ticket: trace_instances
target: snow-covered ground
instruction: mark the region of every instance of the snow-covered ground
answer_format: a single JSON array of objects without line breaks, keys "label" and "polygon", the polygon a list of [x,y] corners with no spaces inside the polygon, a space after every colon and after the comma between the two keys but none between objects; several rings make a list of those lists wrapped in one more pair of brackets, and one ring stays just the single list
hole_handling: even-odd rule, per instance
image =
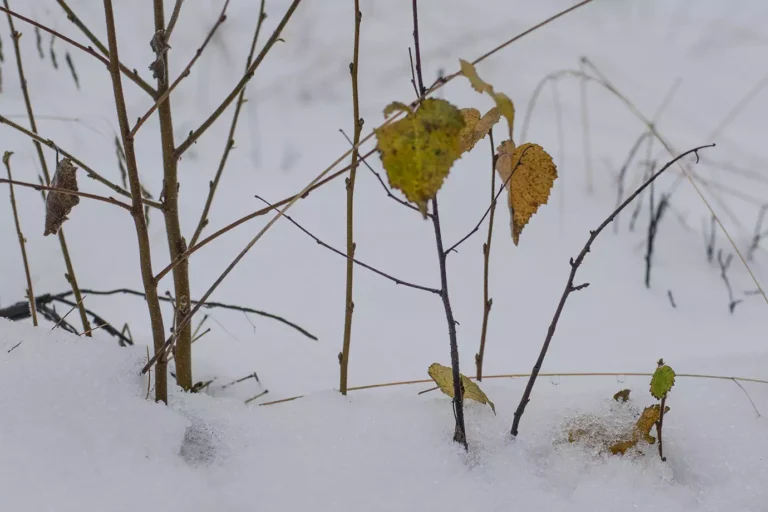
[{"label": "snow-covered ground", "polygon": [[[209,310],[211,332],[195,344],[195,380],[216,379],[205,395],[172,394],[169,408],[146,401],[146,378],[138,376],[146,348],[119,349],[114,339],[97,331],[94,341],[0,320],[0,508],[11,510],[403,510],[539,508],[545,510],[768,510],[768,425],[734,381],[680,378],[672,392],[664,439],[667,463],[659,461],[653,449],[637,458],[604,457],[561,442],[567,418],[590,412],[606,415],[612,393],[629,386],[638,407],[651,404],[647,377],[541,377],[514,442],[507,435],[525,381],[497,378],[482,383],[498,412],[470,403],[467,414],[470,448],[468,455],[451,442],[453,419],[448,398],[436,392],[419,396],[420,385],[356,391],[345,398],[336,393],[344,307],[344,259],[323,249],[286,221],[279,221],[211,298],[284,315],[318,336],[317,342],[266,318]],[[700,156],[725,165],[692,167],[711,185],[704,192],[741,250],[746,251],[767,188],[765,134],[768,93],[759,94],[721,130],[715,130],[764,74],[768,8],[759,1],[598,1],[525,38],[478,66],[481,76],[514,99],[517,109],[516,137],[533,89],[543,76],[563,68],[576,69],[585,55],[649,118],[676,86],[656,126],[676,149],[717,142]],[[676,189],[659,231],[650,291],[643,283],[647,196],[633,233],[628,228],[632,207],[598,239],[578,276],[592,285],[569,299],[543,372],[649,372],[661,356],[680,373],[702,373],[768,379],[764,303],[737,258],[727,273],[737,299],[744,299],[730,315],[726,288],[716,263],[707,262],[704,240],[710,213],[685,180]],[[587,88],[591,173],[586,170],[579,81],[566,77],[554,88],[545,86],[526,136],[553,154],[560,173],[549,203],[529,223],[517,248],[510,241],[507,209],[499,206],[491,259],[491,311],[485,374],[529,373],[567,278],[568,262],[615,203],[615,177],[629,149],[644,128],[618,100],[599,88]],[[306,0],[254,78],[206,234],[261,206],[254,193],[273,202],[298,191],[349,146],[338,129],[351,133],[352,113],[348,66],[352,41],[352,1]],[[436,296],[401,287],[357,267],[350,385],[425,378],[431,362],[450,363],[443,307]],[[38,55],[33,30],[17,21],[40,132],[114,181],[120,181],[113,141],[117,124],[108,74],[97,61],[70,49],[82,85],[78,92],[64,63],[65,44],[56,41],[59,70]],[[458,58],[472,59],[555,12],[570,2],[421,0],[420,32],[426,81],[458,68]],[[432,226],[386,197],[370,171],[361,168],[356,195],[357,258],[400,278],[429,286],[439,286]],[[407,50],[411,42],[411,3],[404,0],[363,0],[360,100],[367,130],[384,120],[380,110],[391,101],[413,99]],[[83,200],[64,225],[81,287],[94,289],[141,288],[132,221],[120,209]],[[227,20],[173,98],[177,142],[203,121],[240,77],[257,16],[258,2],[232,0]],[[485,226],[449,258],[450,293],[457,319],[462,371],[472,375],[482,319],[482,254]],[[449,245],[471,230],[488,205],[490,166],[487,142],[456,163],[441,193],[441,218]],[[230,109],[180,162],[182,224],[188,239],[194,230],[229,129]],[[16,189],[36,294],[67,290],[57,240],[42,236],[44,213],[38,192]],[[344,247],[344,184],[342,180],[314,192],[291,210],[293,218],[332,246]],[[152,20],[149,7],[116,1],[122,61],[150,78]],[[199,297],[268,219],[262,216],[192,256],[192,296]],[[177,76],[200,45],[223,2],[186,1],[172,40],[171,75]],[[9,204],[0,200],[0,307],[22,300],[26,286]],[[138,342],[150,343],[145,304],[138,298],[88,296],[86,305],[117,325],[127,322]],[[26,124],[5,17],[0,25],[4,56],[0,114]],[[157,195],[162,179],[158,124],[153,118],[137,136],[139,168],[147,187]],[[28,139],[0,125],[0,151],[11,150],[15,179],[36,182],[40,164]],[[84,42],[55,2],[13,2],[20,12]],[[437,93],[458,106],[491,107],[460,78]],[[70,5],[103,40],[105,33],[100,1],[78,0]],[[152,212],[150,232],[155,269],[168,264],[163,221]],[[129,116],[138,118],[152,103],[142,91],[126,81]],[[647,155],[663,164],[668,157],[657,143],[628,170],[628,188],[639,182]],[[758,410],[768,415],[768,385],[743,383]],[[268,0],[264,42],[289,2]],[[768,283],[768,258],[761,248],[750,264],[759,281]],[[81,178],[81,191],[107,193],[98,183]],[[256,371],[260,378],[222,389],[223,384]],[[255,403],[299,395],[301,400],[265,407]],[[662,178],[656,193],[670,190],[678,176]],[[242,400],[267,389],[269,394],[245,407]],[[733,252],[724,236],[718,233],[717,248]],[[558,135],[557,111],[563,114],[563,146]],[[160,291],[173,288],[167,277]]]}]

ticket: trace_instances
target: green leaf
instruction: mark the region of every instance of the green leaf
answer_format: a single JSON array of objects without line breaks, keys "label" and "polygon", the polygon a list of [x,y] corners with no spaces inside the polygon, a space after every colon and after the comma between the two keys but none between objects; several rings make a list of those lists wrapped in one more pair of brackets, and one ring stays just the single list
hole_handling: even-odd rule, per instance
[{"label": "green leaf", "polygon": [[[441,390],[445,394],[453,398],[454,396],[453,376],[452,369],[434,362],[428,369],[428,373]],[[480,388],[477,384],[462,374],[460,374],[463,392],[462,398],[472,400],[489,405],[495,415],[495,405]]]},{"label": "green leaf", "polygon": [[664,364],[662,359],[660,360],[657,368],[652,377],[650,387],[650,392],[654,398],[659,399],[665,398],[675,383],[675,373],[672,368]]},{"label": "green leaf", "polygon": [[402,191],[408,200],[416,204],[425,219],[427,202],[436,196],[456,159],[461,155],[460,142],[460,135],[465,123],[462,113],[447,101],[440,99],[426,99],[416,112],[410,113],[404,118],[374,130],[377,138],[377,148],[379,152],[391,186]]},{"label": "green leaf", "polygon": [[460,59],[460,63],[462,74],[467,78],[474,89],[478,92],[482,93],[484,92],[490,95],[496,103],[499,113],[507,119],[509,130],[510,139],[513,139],[513,132],[515,113],[514,104],[508,96],[502,93],[495,92],[493,86],[487,83],[480,78],[473,64]]},{"label": "green leaf", "polygon": [[412,113],[412,109],[407,105],[403,103],[399,102],[391,102],[383,111],[385,118],[387,118],[394,113],[398,111],[404,112],[408,114]]}]

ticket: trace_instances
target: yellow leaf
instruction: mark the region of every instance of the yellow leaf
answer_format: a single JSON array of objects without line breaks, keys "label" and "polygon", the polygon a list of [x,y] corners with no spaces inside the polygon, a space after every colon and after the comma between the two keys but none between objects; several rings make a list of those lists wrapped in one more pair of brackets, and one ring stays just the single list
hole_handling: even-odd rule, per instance
[{"label": "yellow leaf", "polygon": [[513,103],[509,97],[502,93],[497,93],[492,86],[481,79],[478,74],[473,64],[460,59],[461,73],[469,80],[471,85],[477,92],[489,94],[494,100],[499,110],[500,114],[504,116],[507,120],[509,129],[510,139],[513,139],[513,132],[515,112]]},{"label": "yellow leaf", "polygon": [[397,111],[402,111],[408,114],[412,113],[412,109],[407,105],[403,103],[399,102],[393,102],[387,105],[383,111],[385,118],[387,118],[392,114]]},{"label": "yellow leaf", "polygon": [[511,177],[513,168],[513,161],[512,156],[516,147],[512,140],[505,140],[497,148],[497,154],[496,169],[501,179],[502,183],[508,185],[509,178]]},{"label": "yellow leaf", "polygon": [[462,153],[472,150],[476,143],[487,135],[495,124],[500,120],[501,114],[498,107],[494,107],[481,118],[478,110],[473,108],[463,109],[461,111],[464,116],[465,124],[461,134],[461,149]]},{"label": "yellow leaf", "polygon": [[[434,362],[428,369],[428,373],[439,387],[443,393],[453,398],[454,396],[453,376],[452,369]],[[462,384],[463,398],[472,400],[489,405],[495,415],[495,405],[480,388],[477,384],[465,376],[460,374]]]},{"label": "yellow leaf", "polygon": [[434,198],[441,187],[455,160],[461,155],[460,144],[460,135],[465,122],[461,112],[455,107],[445,100],[432,98],[424,101],[419,109],[402,119],[374,130],[377,137],[377,148],[379,152],[391,186],[402,191],[408,200],[416,204],[426,219],[427,201]]},{"label": "yellow leaf", "polygon": [[[516,148],[511,155],[511,160],[505,160],[504,172],[512,173],[508,183],[508,193],[513,241],[517,246],[521,232],[540,206],[547,203],[552,186],[557,176],[557,169],[551,157],[541,146],[530,143],[526,143]],[[499,171],[503,178],[503,172]]]}]

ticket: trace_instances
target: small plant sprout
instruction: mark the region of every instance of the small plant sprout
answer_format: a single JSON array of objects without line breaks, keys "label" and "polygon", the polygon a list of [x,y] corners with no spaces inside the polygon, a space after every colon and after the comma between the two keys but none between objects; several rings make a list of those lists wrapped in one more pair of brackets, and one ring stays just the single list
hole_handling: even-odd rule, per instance
[{"label": "small plant sprout", "polygon": [[662,461],[667,461],[663,454],[663,444],[662,431],[664,415],[669,410],[665,406],[667,397],[669,392],[674,385],[676,375],[673,369],[664,363],[663,359],[660,359],[657,364],[657,368],[652,377],[650,387],[650,392],[653,397],[660,401],[658,408],[658,419],[655,424],[657,430],[659,455]]}]

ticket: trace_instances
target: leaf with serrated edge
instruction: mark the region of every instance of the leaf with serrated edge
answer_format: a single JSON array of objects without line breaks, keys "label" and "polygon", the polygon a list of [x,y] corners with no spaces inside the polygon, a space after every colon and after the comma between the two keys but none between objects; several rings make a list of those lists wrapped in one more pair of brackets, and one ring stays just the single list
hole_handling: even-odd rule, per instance
[{"label": "leaf with serrated edge", "polygon": [[408,200],[416,204],[425,219],[427,212],[427,202],[436,196],[456,159],[461,155],[460,144],[460,133],[465,124],[464,118],[458,109],[445,100],[431,98],[424,101],[418,110],[397,121],[375,129],[378,150],[391,187],[401,190]]},{"label": "leaf with serrated edge", "polygon": [[668,394],[675,382],[675,373],[673,369],[667,365],[660,365],[654,373],[651,380],[650,391],[653,397],[660,400]]},{"label": "leaf with serrated edge", "polygon": [[491,85],[481,79],[477,73],[474,65],[460,58],[461,73],[470,81],[471,86],[478,92],[482,93],[484,92],[490,95],[494,100],[501,114],[507,119],[509,130],[510,139],[512,139],[515,113],[514,104],[508,96],[502,93],[497,93]]},{"label": "leaf with serrated edge", "polygon": [[551,157],[541,146],[530,143],[526,143],[516,148],[511,156],[511,163],[508,168],[512,174],[508,184],[508,193],[513,241],[517,246],[521,232],[540,206],[547,203],[551,189],[557,176],[557,169]]},{"label": "leaf with serrated edge", "polygon": [[[453,376],[451,368],[441,365],[438,363],[434,363],[428,368],[428,373],[441,390],[445,394],[452,398],[454,397]],[[495,405],[480,388],[477,384],[462,374],[460,374],[463,391],[463,398],[472,400],[489,405],[495,415]]]}]

